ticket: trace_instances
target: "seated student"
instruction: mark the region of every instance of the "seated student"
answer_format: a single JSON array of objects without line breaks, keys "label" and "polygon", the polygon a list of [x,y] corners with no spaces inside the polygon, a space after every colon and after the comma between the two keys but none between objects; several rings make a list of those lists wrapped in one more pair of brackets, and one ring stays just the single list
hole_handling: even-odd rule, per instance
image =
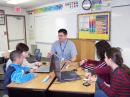
[{"label": "seated student", "polygon": [[[107,65],[105,61],[105,56],[104,55],[106,50],[112,47],[110,45],[107,41],[103,40],[102,40],[100,41],[97,43],[96,43],[95,47],[96,45],[97,56],[99,60],[100,61],[92,60],[86,60],[88,59],[81,61],[81,63],[80,64],[82,68],[91,68],[91,72],[98,75],[98,77],[102,78],[102,80],[103,78],[105,82],[109,84],[110,82],[110,76],[111,68],[108,66]],[[98,83],[96,88],[98,89],[99,88],[98,85]]]},{"label": "seated student", "polygon": [[[23,43],[19,43],[18,45],[17,43],[16,50],[20,52],[21,52],[22,55],[24,59],[23,60],[22,66],[28,67],[32,68],[38,65],[40,65],[40,62],[36,62],[31,64],[29,63],[28,62],[26,59],[28,56],[29,47],[25,44]],[[10,59],[9,59],[6,64],[6,71],[7,69],[12,62]]]},{"label": "seated student", "polygon": [[12,61],[12,65],[11,63],[7,70],[5,74],[4,81],[5,93],[7,94],[8,93],[6,87],[6,86],[12,82],[21,83],[23,83],[31,80],[36,76],[32,73],[29,73],[34,71],[28,67],[22,67],[21,65],[23,61],[23,57],[19,51],[16,50],[10,53],[10,60]]},{"label": "seated student", "polygon": [[108,50],[107,49],[105,56],[105,60],[108,66],[110,66],[112,68],[111,77],[111,82],[109,87],[103,80],[99,80],[99,88],[100,86],[101,90],[97,91],[96,90],[95,97],[130,97],[130,69],[125,65],[123,65],[123,59],[119,48],[112,48]]}]

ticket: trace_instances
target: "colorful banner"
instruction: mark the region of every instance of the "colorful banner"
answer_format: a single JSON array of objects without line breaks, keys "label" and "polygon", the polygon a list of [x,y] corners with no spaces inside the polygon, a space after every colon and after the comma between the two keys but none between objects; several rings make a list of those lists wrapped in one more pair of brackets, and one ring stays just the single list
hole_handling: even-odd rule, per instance
[{"label": "colorful banner", "polygon": [[42,13],[46,12],[53,11],[61,10],[63,7],[63,5],[61,4],[57,4],[59,5],[55,5],[41,8],[35,9],[27,12],[30,14],[35,14]]},{"label": "colorful banner", "polygon": [[79,15],[78,18],[78,26],[79,38],[86,39],[100,39],[109,40],[110,26],[110,12],[102,12],[100,13],[84,14]]},{"label": "colorful banner", "polygon": [[74,8],[78,7],[78,3],[79,5],[78,1],[73,1],[75,2],[69,2],[62,4],[54,5],[46,7],[39,8],[32,10],[26,12],[29,14],[37,14],[51,11],[55,11],[62,10],[64,6],[65,9],[65,7],[70,8]]}]

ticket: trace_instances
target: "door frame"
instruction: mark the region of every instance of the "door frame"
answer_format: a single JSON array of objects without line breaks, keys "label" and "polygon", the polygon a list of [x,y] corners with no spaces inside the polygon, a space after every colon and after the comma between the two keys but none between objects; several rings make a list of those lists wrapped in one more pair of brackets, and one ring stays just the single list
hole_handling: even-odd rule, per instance
[{"label": "door frame", "polygon": [[25,32],[25,42],[27,45],[27,37],[26,33],[27,35],[26,30],[26,20],[24,15],[16,15],[6,14],[6,27],[7,35],[7,39],[8,49],[10,49],[9,40],[8,25],[8,22],[7,17],[12,16],[23,17],[24,21],[24,26],[25,30],[24,28]]}]

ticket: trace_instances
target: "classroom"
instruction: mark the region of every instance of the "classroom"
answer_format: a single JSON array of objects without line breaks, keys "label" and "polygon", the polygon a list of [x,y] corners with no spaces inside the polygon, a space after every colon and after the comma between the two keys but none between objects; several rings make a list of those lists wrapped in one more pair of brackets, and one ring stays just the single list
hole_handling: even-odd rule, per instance
[{"label": "classroom", "polygon": [[0,97],[67,97],[65,96],[74,97],[130,97],[130,29],[130,0],[0,0]]}]

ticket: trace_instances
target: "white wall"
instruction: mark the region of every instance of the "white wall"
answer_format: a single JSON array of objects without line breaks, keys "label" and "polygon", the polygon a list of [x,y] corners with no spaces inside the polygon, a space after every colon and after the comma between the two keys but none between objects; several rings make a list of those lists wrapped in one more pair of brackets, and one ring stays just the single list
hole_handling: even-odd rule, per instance
[{"label": "white wall", "polygon": [[126,5],[130,4],[130,0],[112,0],[112,6],[117,6]]},{"label": "white wall", "polygon": [[[38,16],[46,14],[46,15],[50,14],[54,14],[54,15],[58,14],[65,15],[63,14],[68,15],[74,14],[72,15],[74,16],[70,22],[74,22],[72,24],[72,26],[69,24],[71,27],[68,27],[74,30],[73,31],[75,32],[69,33],[71,32],[70,29],[66,29],[68,30],[68,34],[70,35],[67,35],[71,38],[77,38],[78,36],[77,29],[77,21],[73,21],[77,19],[77,15],[80,14],[85,13],[89,13],[93,11],[89,10],[83,10],[81,4],[82,6],[82,1],[84,0],[76,0],[79,1],[79,7],[71,9],[66,7],[63,7],[63,9],[59,11],[49,12],[39,14],[29,15],[29,22],[30,20],[28,31],[30,33],[29,36],[30,34],[29,40],[30,40],[29,44],[31,45],[32,44],[37,44],[38,46],[38,48],[42,49],[43,56],[46,56],[49,51],[51,50],[51,46],[50,41],[48,45],[48,43],[43,43],[43,42],[41,43],[37,43],[36,35],[37,33],[35,31],[35,23],[34,19],[35,21],[35,16]],[[77,1],[75,0],[70,0],[72,1],[68,0],[61,0],[63,1],[59,2],[53,4],[45,5],[37,7],[36,8],[46,7],[47,6],[59,4],[64,4],[67,2]],[[107,9],[100,9],[103,11],[111,10],[109,8]],[[39,36],[40,39],[44,38],[41,36],[43,35]],[[75,24],[76,26],[74,26]],[[44,41],[44,39],[42,40]],[[50,28],[51,30],[51,27]]]},{"label": "white wall", "polygon": [[[111,11],[112,15],[112,20],[111,24],[112,22],[111,29],[111,38],[110,42],[112,45],[112,46],[116,47],[118,46],[122,48],[123,50],[124,63],[130,66],[130,59],[129,61],[130,57],[130,44],[129,46],[130,41],[128,37],[130,37],[130,31],[128,26],[130,25],[130,7],[128,9],[127,7],[129,6],[116,7],[114,9],[114,6],[118,6],[130,4],[130,0],[112,0],[112,4],[111,6],[112,8],[105,9],[99,10],[100,12],[103,11]],[[50,51],[51,45],[52,44],[36,43],[35,37],[34,24],[34,16],[36,15],[29,15],[29,18],[28,16],[30,23],[29,21],[29,25],[28,32],[30,33],[29,42],[30,46],[32,44],[37,44],[40,49],[42,50],[43,56],[46,56],[48,51]],[[87,13],[92,12],[90,11],[84,11],[81,7],[81,3],[80,6],[78,9],[73,9],[72,12],[75,11],[78,13],[76,14]],[[118,22],[116,27],[115,25],[116,21],[120,21],[123,21],[124,24],[120,25],[121,27],[118,26],[119,25]],[[119,18],[119,20],[118,19],[118,14],[117,16],[116,12],[121,14],[123,16],[121,17],[123,18]],[[60,2],[54,4],[58,4],[62,2],[65,3],[63,2],[67,2],[70,0],[63,0]],[[68,12],[68,10],[64,10],[62,11],[63,13]],[[129,20],[125,19],[123,17],[125,17],[126,14]],[[126,31],[126,29],[125,26],[128,27]],[[71,28],[74,29],[78,29],[76,28]],[[128,36],[127,37],[127,38],[124,37]],[[39,6],[42,7],[44,6]],[[53,3],[52,5],[54,5]],[[48,6],[47,4],[46,6]],[[125,13],[124,11],[125,9]],[[51,13],[53,13],[52,11]],[[115,21],[114,19],[115,17]],[[127,25],[128,23],[129,25]],[[123,32],[124,31],[126,32]]]},{"label": "white wall", "polygon": [[[4,32],[6,32],[6,24],[4,25],[0,25],[0,45],[1,43],[0,47],[0,51],[3,51],[8,50],[7,39],[7,35],[4,35]],[[24,15],[26,18],[27,14],[25,8],[24,10],[23,8],[21,13],[17,13],[15,12],[15,8],[11,7],[8,7],[0,6],[0,10],[4,10],[5,12],[5,14],[16,15]],[[27,32],[27,36],[28,38],[28,34]],[[27,18],[26,21],[27,23]]]},{"label": "white wall", "polygon": [[[124,63],[128,65],[130,68],[130,9],[129,11],[130,7],[130,0],[113,0],[112,5],[112,21],[111,30],[112,28],[111,35],[111,42],[112,46],[116,47],[120,47],[122,50],[123,57],[124,59]],[[123,6],[126,5],[128,6]]]}]

